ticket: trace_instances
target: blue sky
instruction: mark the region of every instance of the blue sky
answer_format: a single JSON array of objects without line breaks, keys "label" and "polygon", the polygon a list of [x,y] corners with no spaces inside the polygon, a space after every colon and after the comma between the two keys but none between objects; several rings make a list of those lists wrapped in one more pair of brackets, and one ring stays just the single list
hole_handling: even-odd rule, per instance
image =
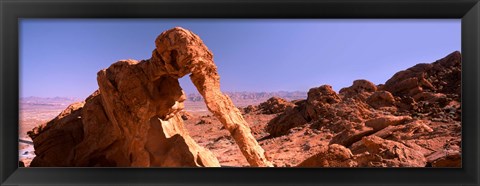
[{"label": "blue sky", "polygon": [[[326,84],[332,85],[335,90],[350,86],[355,79],[368,79],[376,84],[383,83],[395,73],[418,63],[429,63],[441,58],[456,50],[461,50],[461,19],[439,20],[432,19],[388,20],[304,19],[117,19],[20,19],[20,97],[32,96],[51,97],[55,96],[85,98],[98,88],[95,75],[98,71],[121,59],[149,59],[155,46],[153,41],[160,33],[172,27],[179,26],[191,30],[199,36],[213,53],[221,79],[221,87],[223,91],[307,91],[311,88]],[[197,92],[186,75],[180,82],[185,92],[190,93]]]}]

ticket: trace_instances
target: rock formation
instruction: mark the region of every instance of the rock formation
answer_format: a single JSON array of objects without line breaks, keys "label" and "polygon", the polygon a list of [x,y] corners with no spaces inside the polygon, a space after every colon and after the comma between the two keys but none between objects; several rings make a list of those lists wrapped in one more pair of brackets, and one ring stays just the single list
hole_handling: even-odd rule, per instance
[{"label": "rock formation", "polygon": [[32,162],[30,166],[131,166],[138,167],[169,166],[220,166],[219,162],[211,152],[198,145],[189,135],[183,125],[182,115],[183,103],[186,97],[179,84],[178,79],[188,74],[193,83],[202,96],[208,108],[220,121],[233,137],[251,166],[273,166],[266,158],[263,150],[252,135],[246,122],[239,111],[228,97],[220,91],[219,76],[211,53],[198,36],[189,31],[182,28],[176,27],[161,34],[155,41],[156,47],[150,59],[141,61],[129,60],[124,60],[114,63],[108,68],[98,72],[97,77],[99,89],[90,96],[84,102],[71,105],[55,119],[29,132],[29,136],[33,139],[37,156]]},{"label": "rock formation", "polygon": [[[221,166],[219,162],[224,166],[273,166],[324,167],[461,167],[461,53],[454,52],[436,62],[419,64],[395,74],[383,84],[376,84],[363,79],[353,81],[352,85],[337,92],[329,85],[323,85],[309,89],[307,97],[296,99],[273,97],[278,94],[263,93],[247,94],[249,93],[234,94],[239,100],[248,97],[256,100],[259,105],[250,105],[240,110],[235,107],[229,97],[220,91],[219,78],[212,54],[195,34],[180,28],[175,28],[162,33],[156,40],[156,48],[148,61],[122,60],[99,72],[97,78],[99,89],[82,102],[72,104],[54,119],[28,132],[34,143],[37,156],[30,166],[111,166],[162,167],[166,166],[187,167]],[[191,101],[203,101],[213,115],[184,112],[183,107],[187,98],[178,83],[178,78],[188,75],[200,93],[199,97],[193,96]],[[258,98],[266,101],[261,104]]]},{"label": "rock formation", "polygon": [[363,138],[362,141],[365,145],[367,149],[367,153],[357,155],[355,158],[358,163],[360,167],[424,167],[426,164],[426,159],[422,153],[401,143],[389,140],[386,140],[379,137],[372,135],[374,136],[368,136]]},{"label": "rock formation", "polygon": [[427,162],[433,167],[458,167],[458,165],[461,165],[461,154],[459,151],[445,150],[441,150],[443,151],[438,151],[427,157]]},{"label": "rock formation", "polygon": [[351,151],[343,146],[335,144],[334,144],[322,149],[319,153],[307,159],[298,165],[298,167],[356,167],[357,163],[353,160],[353,155]]},{"label": "rock formation", "polygon": [[273,96],[264,102],[260,103],[258,106],[250,105],[244,108],[242,108],[243,113],[248,113],[257,112],[261,114],[276,114],[284,112],[288,109],[292,109],[295,105],[294,103],[289,102],[282,98]]},{"label": "rock formation", "polygon": [[[397,73],[383,84],[376,85],[366,80],[355,80],[351,86],[341,89],[338,94],[328,85],[310,89],[306,100],[296,101],[294,107],[279,114],[269,122],[265,128],[272,138],[284,138],[288,139],[294,136],[299,136],[298,131],[309,135],[319,133],[330,147],[321,149],[312,156],[297,165],[301,167],[327,166],[341,162],[349,162],[341,166],[376,167],[422,167],[427,166],[460,167],[461,115],[460,99],[461,93],[461,53],[454,52],[431,64],[422,63]],[[351,157],[347,158],[345,149],[352,153]]]},{"label": "rock formation", "polygon": [[353,155],[350,149],[344,147],[344,146],[336,144],[331,145],[327,148],[322,150],[317,154],[307,159],[299,164],[298,167],[423,167],[427,164],[427,160],[422,153],[401,143],[389,140],[385,140],[376,136],[366,136],[361,141],[365,144],[366,152]]},{"label": "rock formation", "polygon": [[371,82],[367,80],[362,80],[356,80],[354,81],[352,86],[346,88],[342,88],[339,92],[339,93],[348,98],[351,97],[357,98],[363,101],[365,101],[370,95],[376,91],[377,91],[377,86]]},{"label": "rock formation", "polygon": [[378,91],[376,92],[375,92],[370,96],[367,98],[366,103],[373,107],[373,108],[378,109],[384,107],[389,107],[394,106],[395,100],[394,96],[389,92],[387,91]]},{"label": "rock formation", "polygon": [[276,97],[272,97],[265,102],[260,104],[259,106],[262,111],[263,114],[274,114],[283,112],[286,110],[294,107],[294,104],[289,102],[284,99]]}]

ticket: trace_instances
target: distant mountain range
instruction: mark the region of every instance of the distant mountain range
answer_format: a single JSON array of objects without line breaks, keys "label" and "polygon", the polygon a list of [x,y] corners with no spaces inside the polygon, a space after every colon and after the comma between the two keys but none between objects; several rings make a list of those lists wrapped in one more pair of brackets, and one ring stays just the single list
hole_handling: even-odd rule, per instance
[{"label": "distant mountain range", "polygon": [[[290,92],[288,91],[266,92],[225,92],[232,100],[236,104],[243,106],[249,104],[255,104],[263,102],[272,97],[280,97],[289,100],[306,99],[307,95],[307,92],[299,91],[294,91]],[[20,104],[25,105],[59,106],[68,105],[74,102],[82,101],[83,99],[76,98],[70,97],[41,97],[32,96],[20,98]],[[195,103],[203,103],[203,97],[198,93],[191,93],[187,94],[187,98],[186,102]]]},{"label": "distant mountain range", "polygon": [[60,97],[41,97],[31,96],[29,97],[23,97],[19,99],[20,104],[23,105],[29,105],[48,106],[61,106],[68,105],[74,102],[82,101],[83,100],[78,98]]},{"label": "distant mountain range", "polygon": [[[289,100],[306,99],[307,97],[307,92],[297,91],[290,92],[286,91],[278,91],[276,92],[225,92],[232,100],[234,103],[237,102],[249,101],[258,102],[262,102],[272,97],[280,97]],[[200,94],[196,93],[192,93],[187,95],[187,101],[196,102],[203,102],[203,98]]]}]

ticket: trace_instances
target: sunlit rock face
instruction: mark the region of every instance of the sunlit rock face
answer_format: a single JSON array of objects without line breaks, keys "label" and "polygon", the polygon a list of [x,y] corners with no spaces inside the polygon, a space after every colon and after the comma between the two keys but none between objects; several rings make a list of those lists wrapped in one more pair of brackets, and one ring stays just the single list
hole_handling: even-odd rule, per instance
[{"label": "sunlit rock face", "polygon": [[[322,167],[461,167],[461,56],[459,52],[454,52],[435,62],[428,64],[419,64],[395,74],[383,84],[376,84],[364,79],[354,80],[351,85],[337,92],[329,85],[322,85],[309,89],[307,99],[289,101],[274,97],[258,105],[251,105],[243,109],[244,115],[234,106],[230,98],[220,91],[219,76],[211,53],[197,35],[183,28],[174,28],[163,33],[155,40],[156,46],[149,60],[122,60],[99,72],[97,77],[99,89],[82,102],[72,104],[53,120],[30,131],[29,135],[33,139],[37,156],[30,166],[93,166],[158,167],[197,167],[220,166],[218,159],[226,166],[272,166],[271,160],[277,166]],[[185,96],[177,80],[188,74],[196,87],[212,115],[202,116],[185,114],[184,107]],[[197,144],[191,136],[211,150],[214,154]],[[184,120],[190,130],[191,137],[183,124]],[[245,119],[251,123],[252,133]],[[261,147],[252,134],[260,140]]]},{"label": "sunlit rock face", "polygon": [[293,108],[281,112],[269,122],[265,128],[271,138],[295,142],[299,135],[299,131],[303,131],[307,134],[314,132],[320,136],[325,135],[324,142],[321,148],[314,149],[315,154],[306,157],[303,162],[296,164],[301,167],[327,167],[331,166],[350,167],[448,167],[461,167],[461,99],[461,53],[456,51],[432,63],[421,63],[395,74],[383,84],[376,85],[369,81],[362,79],[353,81],[352,85],[341,89],[337,94],[329,84],[309,89],[307,100],[296,101]]},{"label": "sunlit rock face", "polygon": [[73,104],[53,120],[29,132],[29,136],[33,139],[37,155],[30,166],[97,166],[170,167],[216,167],[221,166],[213,153],[197,144],[189,135],[184,127],[181,115],[186,97],[179,84],[178,79],[188,74],[202,96],[208,108],[222,123],[236,141],[247,160],[251,166],[273,166],[265,157],[264,151],[253,137],[247,124],[238,110],[229,98],[220,91],[219,76],[211,53],[198,36],[191,32],[182,28],[177,27],[166,31],[159,35],[155,41],[156,47],[150,59],[141,61],[131,60],[124,60],[114,63],[108,68],[98,72],[97,77],[99,88],[83,102]]}]

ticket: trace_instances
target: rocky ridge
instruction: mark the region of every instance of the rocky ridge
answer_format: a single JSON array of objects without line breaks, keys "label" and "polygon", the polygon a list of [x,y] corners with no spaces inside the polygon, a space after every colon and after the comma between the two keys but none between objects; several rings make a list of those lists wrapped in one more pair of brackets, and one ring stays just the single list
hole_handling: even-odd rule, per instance
[{"label": "rocky ridge", "polygon": [[[357,80],[353,82],[352,86],[341,89],[338,94],[328,85],[310,89],[306,100],[296,101],[294,107],[279,114],[268,123],[265,129],[270,134],[270,138],[289,137],[300,131],[320,131],[331,134],[331,139],[324,139],[329,145],[315,155],[298,164],[298,166],[332,166],[373,167],[415,167],[434,166],[438,165],[460,167],[461,121],[461,109],[460,105],[461,87],[461,53],[455,52],[431,64],[419,64],[397,73],[384,84],[376,85],[366,80]],[[323,155],[328,152],[333,152],[331,156]]]}]

